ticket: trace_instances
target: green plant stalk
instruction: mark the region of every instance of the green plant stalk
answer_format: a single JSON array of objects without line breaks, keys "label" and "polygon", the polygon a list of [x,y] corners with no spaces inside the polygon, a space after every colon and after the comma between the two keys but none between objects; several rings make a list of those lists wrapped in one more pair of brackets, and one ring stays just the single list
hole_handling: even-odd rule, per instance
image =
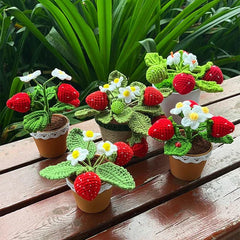
[{"label": "green plant stalk", "polygon": [[[88,158],[87,157],[89,166],[91,166],[92,168],[91,160]],[[90,141],[88,141],[87,148],[86,147],[87,151],[90,145]]]},{"label": "green plant stalk", "polygon": [[93,166],[94,169],[97,165],[100,165],[106,156],[105,154],[102,154],[96,161]]}]

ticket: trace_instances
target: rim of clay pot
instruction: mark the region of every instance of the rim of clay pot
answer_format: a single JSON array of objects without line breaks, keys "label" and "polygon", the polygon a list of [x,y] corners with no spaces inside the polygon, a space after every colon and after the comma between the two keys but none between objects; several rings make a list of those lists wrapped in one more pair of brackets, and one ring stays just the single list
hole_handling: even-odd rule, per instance
[{"label": "rim of clay pot", "polygon": [[96,123],[100,126],[106,129],[116,131],[131,131],[131,130],[128,126],[127,124],[116,124],[112,123],[104,124],[96,119],[95,118]]},{"label": "rim of clay pot", "polygon": [[191,154],[187,153],[186,156],[193,157],[199,157],[203,155],[207,155],[210,151],[211,152],[213,147],[211,142],[208,142],[209,146],[209,149],[202,153],[196,154]]},{"label": "rim of clay pot", "polygon": [[31,136],[36,139],[41,139],[48,140],[46,139],[56,138],[60,136],[65,134],[69,129],[69,119],[65,116],[61,114],[52,114],[55,115],[60,116],[66,119],[67,120],[66,124],[64,124],[61,128],[53,130],[47,131],[38,131],[35,133],[30,133]]}]

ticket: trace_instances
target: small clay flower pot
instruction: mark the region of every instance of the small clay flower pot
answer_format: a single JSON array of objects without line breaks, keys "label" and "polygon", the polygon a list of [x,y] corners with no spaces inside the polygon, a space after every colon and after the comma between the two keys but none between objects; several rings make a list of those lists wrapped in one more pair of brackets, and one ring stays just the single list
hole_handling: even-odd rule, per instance
[{"label": "small clay flower pot", "polygon": [[170,168],[171,173],[177,178],[181,180],[190,181],[196,180],[196,179],[200,178],[202,172],[207,160],[210,156],[212,151],[212,145],[210,142],[210,147],[205,153],[197,154],[187,154],[184,156],[169,156]]},{"label": "small clay flower pot", "polygon": [[96,120],[97,124],[99,125],[103,141],[107,141],[107,140],[113,143],[118,142],[123,142],[127,143],[127,140],[131,137],[132,133],[130,128],[129,128],[127,124],[122,124],[114,123],[104,124]]},{"label": "small clay flower pot", "polygon": [[110,204],[112,193],[112,185],[105,183],[103,183],[99,192],[97,196],[94,200],[90,201],[84,199],[76,193],[74,188],[73,181],[69,178],[66,179],[67,184],[71,189],[72,191],[77,205],[80,210],[87,213],[96,213],[101,212],[107,208]]},{"label": "small clay flower pot", "polygon": [[67,148],[66,144],[66,140],[69,128],[69,122],[68,118],[63,115],[59,114],[53,114],[52,118],[52,122],[47,127],[44,131],[30,134],[33,137],[38,149],[41,156],[47,158],[54,158],[60,156],[66,152]]}]

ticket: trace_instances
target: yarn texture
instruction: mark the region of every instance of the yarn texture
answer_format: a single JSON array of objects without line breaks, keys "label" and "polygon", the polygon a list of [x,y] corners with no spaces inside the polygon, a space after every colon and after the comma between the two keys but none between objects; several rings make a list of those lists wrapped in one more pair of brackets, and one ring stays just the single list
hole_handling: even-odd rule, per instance
[{"label": "yarn texture", "polygon": [[61,84],[58,88],[58,92],[57,94],[59,101],[60,101],[64,103],[69,103],[74,100],[79,98],[79,92],[73,87],[69,84],[66,84],[65,83]]},{"label": "yarn texture", "polygon": [[149,67],[146,73],[146,78],[148,82],[153,83],[153,84],[162,82],[162,81],[168,77],[166,70],[166,69],[161,66],[163,65],[154,65]]},{"label": "yarn texture", "polygon": [[92,93],[86,97],[86,103],[92,108],[96,110],[102,111],[103,110],[108,106],[108,98],[106,93],[105,92],[97,91]]},{"label": "yarn texture", "polygon": [[159,104],[163,101],[163,97],[162,93],[153,87],[148,87],[145,89],[144,96],[144,105],[151,106],[155,106]]},{"label": "yarn texture", "polygon": [[222,72],[220,68],[214,65],[205,73],[205,74],[203,78],[203,80],[210,81],[214,81],[219,84],[221,84],[223,81],[223,76]]},{"label": "yarn texture", "polygon": [[23,92],[16,94],[9,99],[6,104],[8,108],[9,108],[18,112],[24,113],[29,111],[30,109],[31,100],[28,94]]},{"label": "yarn texture", "polygon": [[143,157],[147,154],[148,150],[148,144],[145,138],[142,138],[140,143],[135,143],[132,147],[133,153],[134,151],[134,156],[139,157]]},{"label": "yarn texture", "polygon": [[130,161],[134,154],[133,151],[129,145],[123,142],[117,142],[113,144],[116,145],[118,149],[117,152],[117,157],[114,163],[117,165],[122,166],[126,164]]},{"label": "yarn texture", "polygon": [[226,136],[228,134],[233,132],[235,128],[234,124],[226,119],[220,116],[215,116],[210,119],[213,121],[212,129],[212,133],[211,131],[212,136],[217,138]]},{"label": "yarn texture", "polygon": [[173,80],[173,86],[177,92],[183,95],[186,94],[190,93],[194,88],[195,84],[195,78],[190,74],[180,73],[175,76]]}]

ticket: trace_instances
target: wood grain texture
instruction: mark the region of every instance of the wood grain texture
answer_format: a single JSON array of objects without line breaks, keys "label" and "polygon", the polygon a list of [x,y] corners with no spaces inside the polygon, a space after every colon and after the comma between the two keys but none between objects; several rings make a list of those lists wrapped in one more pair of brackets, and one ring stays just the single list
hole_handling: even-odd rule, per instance
[{"label": "wood grain texture", "polygon": [[[101,213],[96,215],[86,214],[77,209],[73,197],[69,191],[64,192],[3,216],[0,220],[0,228],[3,228],[4,239],[27,239],[31,233],[34,239],[65,239],[73,235],[78,239],[82,239],[93,235],[100,231],[108,228],[127,219],[143,212],[171,199],[200,185],[217,177],[217,173],[221,171],[221,175],[225,172],[230,171],[229,165],[235,166],[232,168],[240,168],[240,159],[238,159],[240,152],[239,145],[240,141],[240,137],[234,141],[229,150],[230,145],[224,145],[214,150],[210,160],[204,171],[202,178],[190,183],[175,179],[168,170],[168,156],[160,155],[129,166],[128,170],[133,174],[137,188],[130,192],[117,189],[114,189],[111,206]],[[25,219],[21,227],[15,226],[21,217]],[[230,149],[233,154],[229,155]]]},{"label": "wood grain texture", "polygon": [[234,226],[240,227],[240,182],[239,178],[240,172],[240,168],[233,171],[180,196],[124,222],[101,233],[90,239],[103,240],[104,239],[118,240],[122,239],[135,240],[145,239],[184,240],[188,239],[201,240],[205,239],[206,240],[215,239],[219,236],[231,232]]},{"label": "wood grain texture", "polygon": [[[0,156],[1,162],[0,169],[0,173],[6,172],[6,171],[14,169],[18,167],[25,166],[26,164],[30,164],[43,159],[40,155],[32,137],[28,138],[11,143],[0,146]],[[94,119],[70,126],[70,129],[77,127],[82,129],[83,130],[88,130],[90,129],[95,132],[100,132],[100,130]]]}]

